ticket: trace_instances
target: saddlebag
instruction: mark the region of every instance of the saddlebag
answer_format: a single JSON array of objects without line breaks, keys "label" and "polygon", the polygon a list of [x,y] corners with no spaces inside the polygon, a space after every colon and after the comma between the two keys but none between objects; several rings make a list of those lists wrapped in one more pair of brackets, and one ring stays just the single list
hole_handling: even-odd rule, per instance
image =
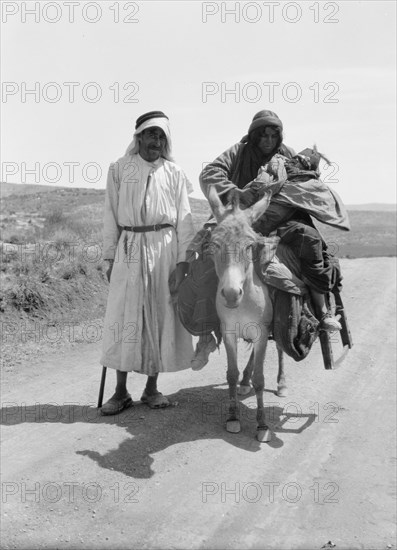
[{"label": "saddlebag", "polygon": [[306,358],[314,342],[318,335],[318,328],[319,322],[313,314],[307,294],[303,295],[292,294],[275,288],[273,303],[273,337],[277,344],[281,347],[284,352],[296,361],[300,361]]}]

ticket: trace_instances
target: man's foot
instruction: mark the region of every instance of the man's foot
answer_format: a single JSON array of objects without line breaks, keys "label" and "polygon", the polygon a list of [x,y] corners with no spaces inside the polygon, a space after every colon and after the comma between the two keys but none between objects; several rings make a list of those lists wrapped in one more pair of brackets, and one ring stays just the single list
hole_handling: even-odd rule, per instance
[{"label": "man's foot", "polygon": [[329,332],[341,331],[342,327],[338,320],[334,317],[333,317],[331,313],[327,312],[321,318],[319,327],[320,329]]},{"label": "man's foot", "polygon": [[148,394],[145,389],[141,397],[141,402],[147,404],[150,408],[154,409],[165,408],[170,406],[170,402],[162,393],[157,391],[153,394]]},{"label": "man's foot", "polygon": [[196,347],[195,352],[191,361],[191,368],[196,371],[201,370],[208,362],[209,358],[209,354],[214,351],[217,347],[214,337],[210,334],[210,339],[205,341],[199,341]]},{"label": "man's foot", "polygon": [[128,393],[123,397],[119,397],[115,394],[104,404],[100,410],[102,415],[114,415],[119,413],[125,409],[133,406],[134,405],[130,394]]}]

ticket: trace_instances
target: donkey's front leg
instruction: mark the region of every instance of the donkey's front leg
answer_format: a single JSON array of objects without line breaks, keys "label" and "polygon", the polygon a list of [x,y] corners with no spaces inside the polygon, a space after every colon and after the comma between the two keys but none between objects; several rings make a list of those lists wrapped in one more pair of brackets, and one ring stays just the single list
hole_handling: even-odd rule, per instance
[{"label": "donkey's front leg", "polygon": [[261,341],[256,343],[254,349],[254,367],[252,380],[257,399],[257,439],[261,442],[267,442],[271,440],[271,432],[266,423],[263,396],[265,382],[264,381],[264,363],[268,337],[267,327],[264,331],[264,337]]},{"label": "donkey's front leg", "polygon": [[254,351],[252,351],[247,364],[243,372],[243,376],[238,388],[238,395],[246,395],[250,393],[252,388],[250,383],[252,376],[253,369],[254,363]]},{"label": "donkey's front leg", "polygon": [[229,399],[230,397],[229,413],[226,422],[226,431],[233,433],[238,433],[241,429],[239,417],[239,402],[237,396],[237,386],[239,374],[237,360],[237,338],[236,334],[226,334],[223,335],[227,356],[227,381],[229,385]]}]

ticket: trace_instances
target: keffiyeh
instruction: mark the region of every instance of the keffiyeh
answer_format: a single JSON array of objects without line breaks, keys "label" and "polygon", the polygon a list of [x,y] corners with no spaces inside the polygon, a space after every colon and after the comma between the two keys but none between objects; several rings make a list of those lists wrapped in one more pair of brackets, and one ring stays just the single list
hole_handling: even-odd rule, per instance
[{"label": "keffiyeh", "polygon": [[[143,131],[149,128],[154,127],[158,127],[162,129],[166,135],[167,143],[162,156],[167,160],[174,162],[172,155],[172,143],[169,122],[167,117],[163,113],[159,112],[155,112],[153,118],[145,119],[145,114],[142,117],[138,118],[137,123],[139,123],[140,118],[144,118],[143,122],[137,126],[133,135],[133,139],[126,151],[126,155],[131,155],[135,154],[139,152],[139,143],[137,136]],[[161,114],[161,116],[157,115]]]}]

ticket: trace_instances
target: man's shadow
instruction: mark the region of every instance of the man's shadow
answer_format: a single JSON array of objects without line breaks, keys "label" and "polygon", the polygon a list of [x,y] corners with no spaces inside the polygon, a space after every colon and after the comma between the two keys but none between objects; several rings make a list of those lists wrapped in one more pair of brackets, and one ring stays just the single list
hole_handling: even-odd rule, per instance
[{"label": "man's shadow", "polygon": [[125,440],[116,448],[101,454],[100,443],[94,448],[76,451],[77,454],[89,457],[103,468],[117,471],[134,478],[150,478],[155,474],[151,467],[154,460],[151,456],[173,445],[185,442],[212,439],[219,439],[248,452],[258,452],[264,444],[276,449],[283,446],[282,434],[298,434],[311,426],[317,415],[298,412],[284,412],[281,399],[275,403],[273,398],[267,406],[265,393],[265,407],[266,421],[272,432],[272,440],[268,443],[259,443],[256,438],[256,399],[254,393],[240,398],[241,433],[235,434],[229,433],[224,429],[229,405],[227,384],[203,386],[183,389],[168,397],[173,405],[163,410],[153,410],[138,401],[134,406],[114,416],[102,416],[97,408],[92,404],[84,405],[47,403],[21,406],[15,403],[5,403],[1,410],[1,424],[10,426],[28,422],[73,424],[79,422],[83,423],[116,425],[127,431],[132,437]]}]

